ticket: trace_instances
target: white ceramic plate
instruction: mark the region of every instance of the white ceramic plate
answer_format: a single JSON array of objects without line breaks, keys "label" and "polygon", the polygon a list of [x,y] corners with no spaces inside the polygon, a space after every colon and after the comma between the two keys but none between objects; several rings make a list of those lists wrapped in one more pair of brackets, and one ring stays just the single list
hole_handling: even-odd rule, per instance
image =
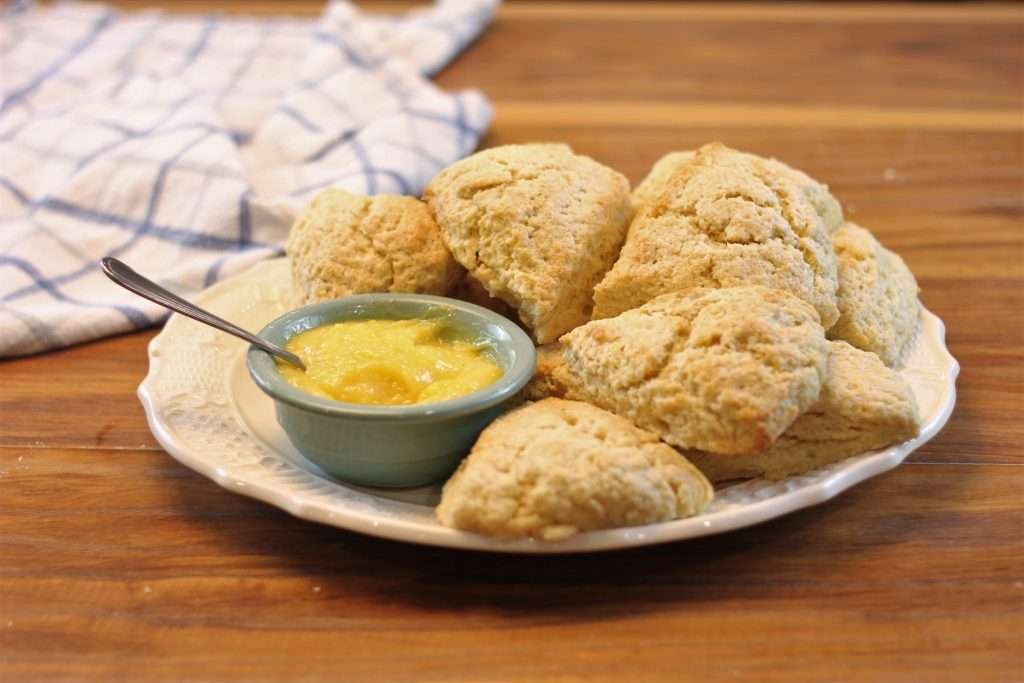
[{"label": "white ceramic plate", "polygon": [[[917,438],[879,451],[865,453],[816,471],[779,482],[753,480],[719,489],[711,507],[698,517],[647,526],[588,532],[558,542],[504,541],[444,528],[435,521],[433,511],[441,486],[395,491],[358,488],[329,478],[293,448],[276,422],[272,403],[249,379],[244,362],[246,343],[175,314],[149,346],[150,369],[138,391],[152,430],[163,447],[177,460],[232,491],[268,502],[301,518],[385,538],[438,546],[515,553],[566,553],[632,547],[702,536],[749,526],[825,501],[855,484],[894,467],[942,428],[953,410],[958,364],[945,348],[943,322],[924,310],[921,329],[903,373],[913,388],[924,421]],[[197,303],[249,329],[257,330],[285,311],[290,277],[284,258],[259,263],[249,271],[211,287],[196,298]]]}]

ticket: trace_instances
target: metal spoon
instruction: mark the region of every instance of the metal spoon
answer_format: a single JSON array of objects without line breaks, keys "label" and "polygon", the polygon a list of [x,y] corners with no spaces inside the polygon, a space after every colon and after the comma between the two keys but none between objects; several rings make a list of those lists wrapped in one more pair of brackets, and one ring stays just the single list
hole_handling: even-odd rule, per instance
[{"label": "metal spoon", "polygon": [[298,356],[243,329],[181,298],[138,273],[121,261],[112,257],[103,257],[101,261],[101,266],[106,275],[116,283],[134,293],[155,303],[205,324],[238,337],[263,350],[305,371],[307,367]]}]

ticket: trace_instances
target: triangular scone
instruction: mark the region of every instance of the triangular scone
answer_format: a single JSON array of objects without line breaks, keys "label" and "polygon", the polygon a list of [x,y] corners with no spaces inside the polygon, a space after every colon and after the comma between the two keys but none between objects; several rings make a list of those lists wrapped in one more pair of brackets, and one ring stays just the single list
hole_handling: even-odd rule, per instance
[{"label": "triangular scone", "polygon": [[810,471],[845,458],[911,438],[919,432],[920,420],[912,390],[900,374],[884,365],[874,354],[856,349],[844,342],[833,341],[830,359],[830,373],[816,404],[800,417],[767,450],[753,455],[733,456],[686,451],[685,455],[713,481],[761,476],[773,480]]},{"label": "triangular scone", "polygon": [[287,247],[291,269],[294,304],[301,305],[365,292],[404,292],[434,294],[447,294],[464,272],[445,246],[438,227],[425,204],[412,197],[392,195],[363,196],[330,187],[317,193],[299,216],[290,232]]},{"label": "triangular scone", "polygon": [[444,526],[502,537],[532,536],[548,540],[564,538],[580,531],[655,523],[698,514],[713,499],[712,486],[686,459],[651,433],[636,428],[629,421],[585,403],[548,398],[509,412],[486,428],[463,463],[446,484],[435,515]]},{"label": "triangular scone", "polygon": [[920,314],[917,283],[911,271],[897,254],[884,248],[869,231],[852,223],[845,223],[831,237],[838,260],[839,289],[838,293],[839,321],[827,332],[830,338],[844,340],[861,349],[876,353],[888,366],[895,366],[903,359],[906,349],[916,330]]},{"label": "triangular scone", "polygon": [[566,144],[533,144],[498,147],[482,151],[449,166],[431,181],[423,195],[440,225],[444,240],[456,258],[491,295],[512,305],[540,343],[552,342],[561,334],[590,319],[593,305],[593,288],[613,264],[625,237],[629,216],[629,183],[623,175],[589,158],[574,154]]},{"label": "triangular scone", "polygon": [[841,220],[841,209],[826,187],[778,161],[746,154],[715,143],[700,148],[691,158],[681,157],[675,171],[664,182],[664,190],[633,219],[624,247],[613,268],[594,290],[595,318],[609,317],[640,305],[660,294],[702,287],[723,287],[757,284],[787,291],[810,303],[817,310],[824,327],[830,327],[838,317],[836,302],[836,263],[829,236]]},{"label": "triangular scone", "polygon": [[829,347],[814,310],[807,304],[786,292],[759,287],[737,287],[722,289],[700,289],[664,295],[614,318],[593,321],[563,336],[566,369],[572,375],[574,396],[623,416],[675,446],[733,454],[762,451],[791,424],[796,417],[815,402],[826,373]]}]

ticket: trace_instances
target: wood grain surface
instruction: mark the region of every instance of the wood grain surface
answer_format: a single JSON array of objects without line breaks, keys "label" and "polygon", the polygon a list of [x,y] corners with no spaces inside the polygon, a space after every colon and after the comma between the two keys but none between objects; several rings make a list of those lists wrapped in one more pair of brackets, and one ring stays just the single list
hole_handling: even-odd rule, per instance
[{"label": "wood grain surface", "polygon": [[[795,165],[832,186],[850,216],[903,256],[919,278],[924,303],[947,323],[949,348],[962,364],[957,408],[945,430],[901,467],[815,508],[732,534],[646,549],[575,557],[510,557],[424,548],[379,540],[295,520],[277,509],[230,494],[171,460],[154,441],[134,393],[146,370],[148,331],[0,364],[0,681],[57,680],[629,681],[634,680],[877,681],[1024,681],[1024,70],[1024,9],[1011,5],[510,3],[485,35],[437,78],[444,88],[481,88],[495,104],[495,118],[484,145],[560,139],[639,180],[658,155],[715,139]],[[244,1],[179,4],[171,9],[314,14],[319,4]]]}]

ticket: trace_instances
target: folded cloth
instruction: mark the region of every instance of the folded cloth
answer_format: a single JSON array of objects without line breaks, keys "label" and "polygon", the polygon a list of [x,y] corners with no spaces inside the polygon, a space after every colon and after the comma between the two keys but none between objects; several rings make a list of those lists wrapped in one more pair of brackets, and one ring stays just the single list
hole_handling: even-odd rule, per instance
[{"label": "folded cloth", "polygon": [[476,37],[492,18],[497,0],[443,0],[427,8],[394,17],[364,15],[347,2],[329,3],[319,20],[181,16],[149,12],[124,15],[102,5],[64,4],[46,8],[9,6],[0,19],[0,357],[27,354],[148,326],[163,320],[167,312],[109,283],[97,266],[101,256],[116,256],[185,297],[266,257],[279,253],[296,212],[320,188],[335,186],[362,193],[418,193],[437,171],[473,150],[490,120],[490,106],[476,90],[445,94],[427,80]]}]

